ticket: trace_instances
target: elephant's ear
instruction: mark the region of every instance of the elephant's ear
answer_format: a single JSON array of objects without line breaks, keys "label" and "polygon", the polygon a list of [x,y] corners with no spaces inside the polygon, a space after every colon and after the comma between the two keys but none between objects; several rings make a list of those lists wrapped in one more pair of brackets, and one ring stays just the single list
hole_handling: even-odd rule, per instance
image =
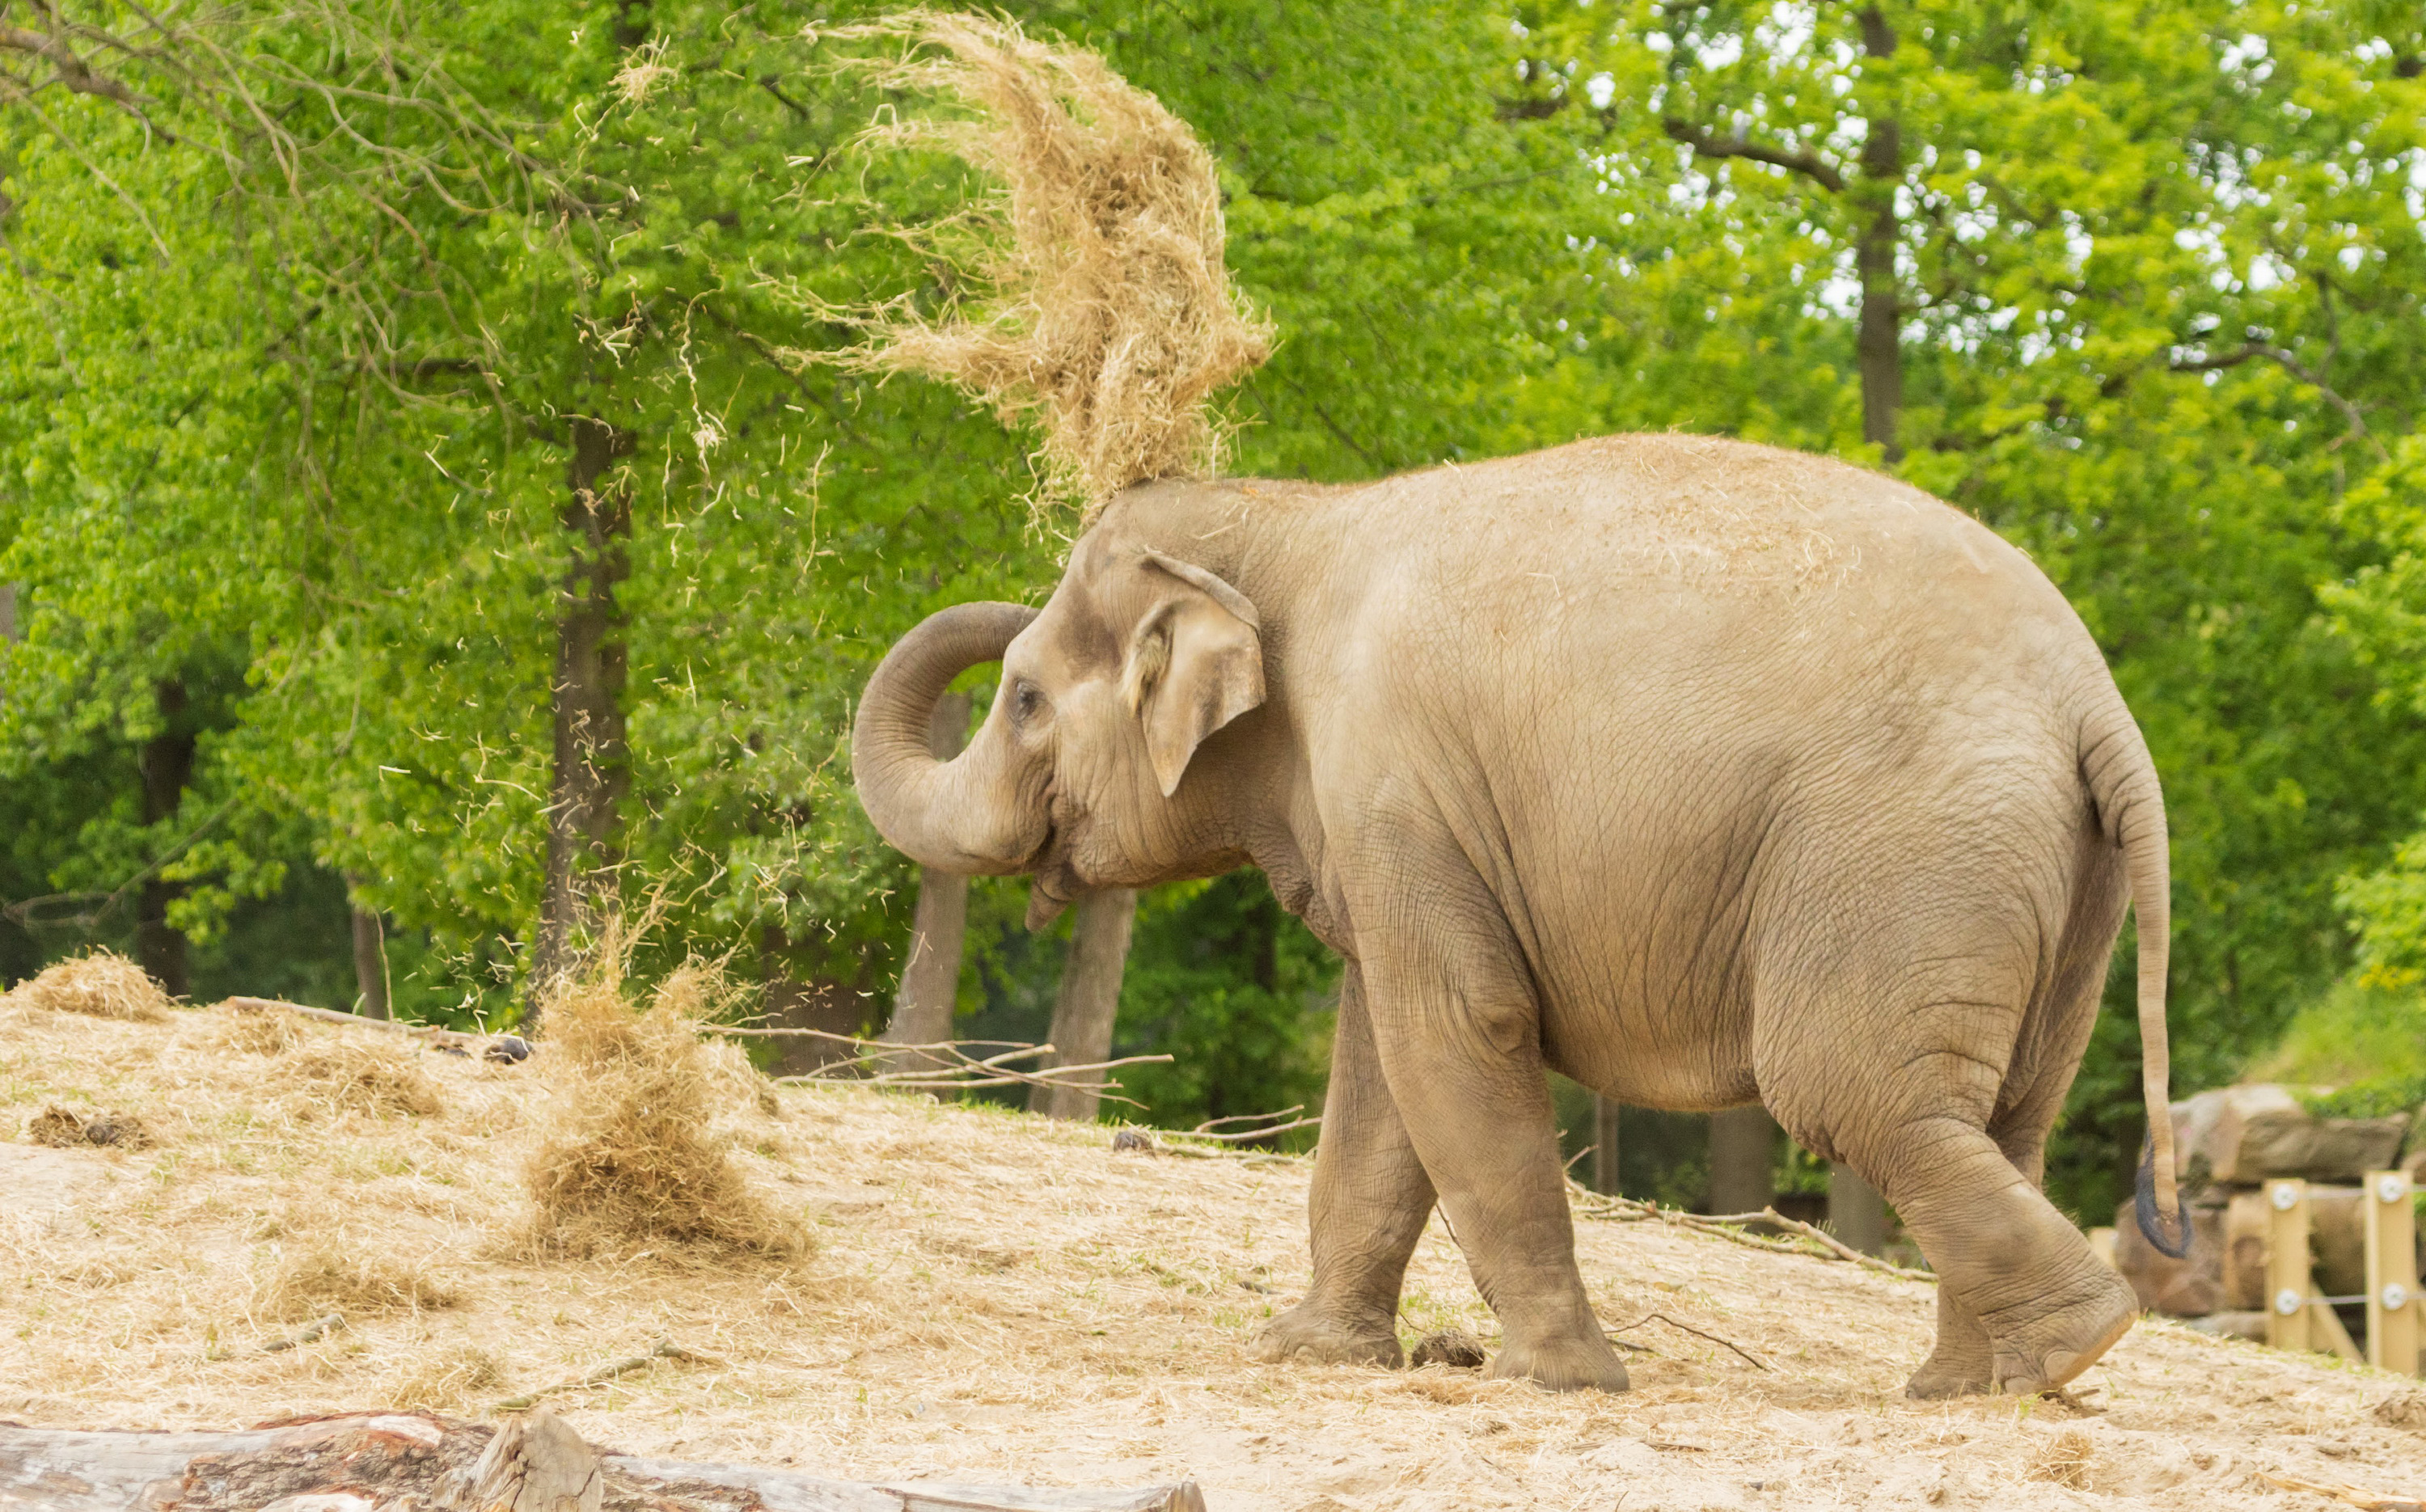
[{"label": "elephant's ear", "polygon": [[1215,574],[1148,549],[1142,558],[1169,586],[1139,621],[1130,637],[1123,675],[1123,693],[1128,711],[1141,720],[1151,763],[1164,796],[1173,795],[1198,744],[1235,718],[1259,705],[1265,698],[1258,618],[1252,603]]}]

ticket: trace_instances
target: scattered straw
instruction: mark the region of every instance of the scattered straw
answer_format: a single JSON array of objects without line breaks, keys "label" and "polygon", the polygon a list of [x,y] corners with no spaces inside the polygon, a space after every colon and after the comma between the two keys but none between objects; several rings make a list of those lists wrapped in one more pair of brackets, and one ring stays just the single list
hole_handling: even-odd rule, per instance
[{"label": "scattered straw", "polygon": [[880,84],[964,106],[974,119],[916,118],[870,132],[868,140],[891,147],[936,146],[1000,180],[1002,190],[958,219],[932,249],[955,285],[966,277],[981,293],[934,319],[899,301],[873,314],[826,310],[867,331],[868,342],[844,352],[798,354],[868,371],[921,373],[957,385],[1013,423],[1034,420],[1043,429],[1042,459],[1049,491],[1081,501],[1084,523],[1119,490],[1138,482],[1216,471],[1223,434],[1208,410],[1212,394],[1267,359],[1271,332],[1227,281],[1219,181],[1212,158],[1185,124],[1085,49],[1034,40],[1008,20],[919,10],[825,36],[909,43],[909,57],[853,65]]},{"label": "scattered straw", "polygon": [[2031,1459],[2028,1471],[2030,1479],[2079,1489],[2086,1488],[2094,1449],[2093,1440],[2084,1430],[2075,1427],[2064,1429],[2051,1437]]},{"label": "scattered straw", "polygon": [[284,1320],[319,1317],[333,1312],[348,1317],[448,1308],[461,1301],[461,1292],[439,1277],[427,1260],[408,1261],[381,1251],[378,1235],[336,1233],[317,1240],[300,1252],[283,1258],[262,1290],[257,1303],[267,1314]]},{"label": "scattered straw", "polygon": [[530,1239],[541,1247],[576,1254],[605,1253],[668,1240],[722,1249],[795,1256],[808,1247],[800,1219],[778,1211],[734,1164],[735,1140],[718,1126],[751,1074],[737,1052],[701,1043],[699,1025],[721,994],[721,978],[711,967],[687,966],[656,989],[645,1009],[627,1003],[617,950],[607,949],[587,978],[568,978],[543,1007],[544,1037],[536,1068],[550,1095],[542,1135],[524,1176],[537,1213]]},{"label": "scattered straw", "polygon": [[[2108,1415],[2079,1425],[2036,1397],[1908,1402],[1902,1382],[1930,1348],[1933,1289],[1864,1268],[1754,1248],[1666,1222],[1581,1222],[1575,1248],[1594,1311],[1614,1325],[1654,1311],[1757,1352],[1771,1371],[1661,1323],[1631,1336],[1632,1392],[1556,1395],[1471,1371],[1262,1363],[1249,1348],[1257,1327],[1305,1292],[1310,1163],[1211,1151],[1186,1161],[1112,1153],[1113,1130],[856,1087],[784,1086],[780,1121],[736,1091],[721,1126],[748,1180],[814,1215],[817,1253],[795,1263],[662,1263],[671,1244],[586,1258],[496,1242],[528,1222],[523,1164],[554,1119],[532,1079],[553,1049],[519,1066],[426,1054],[445,1106],[435,1118],[304,1117],[289,1099],[281,1060],[220,1045],[215,1010],[178,1015],[172,1028],[0,1005],[0,1417],[46,1427],[207,1428],[418,1404],[471,1418],[510,1394],[578,1380],[671,1338],[713,1362],[659,1360],[553,1400],[586,1439],[650,1457],[795,1464],[849,1479],[1124,1486],[1194,1474],[1223,1508],[1355,1507],[1358,1512],[1532,1512],[1538,1508],[1914,1507],[1979,1512],[2026,1505],[2280,1512],[2293,1504],[2253,1472],[2401,1490],[2426,1485],[2426,1435],[2370,1409],[2418,1382],[2143,1321],[2092,1371]],[[291,1262],[316,1250],[414,1259],[457,1305],[357,1311],[308,1341],[309,1304],[273,1315],[265,1288]],[[1456,1247],[1435,1219],[1414,1247],[1400,1317],[1402,1343],[1457,1327],[1491,1350],[1502,1341]],[[47,1102],[73,1109],[139,1106],[162,1136],[154,1150],[42,1150],[14,1135]],[[2081,1490],[2027,1479],[2053,1437],[2078,1425],[2095,1446]],[[305,1022],[307,1043],[364,1033]]]},{"label": "scattered straw", "polygon": [[105,949],[96,949],[85,955],[57,962],[7,994],[10,1002],[64,1012],[124,1021],[159,1021],[168,1019],[173,1001],[139,966]]},{"label": "scattered straw", "polygon": [[303,1028],[291,1015],[268,1008],[249,1006],[239,1007],[223,1005],[214,1024],[215,1037],[225,1048],[265,1055],[278,1055],[303,1043]]},{"label": "scattered straw", "polygon": [[487,1349],[467,1343],[443,1347],[412,1361],[385,1394],[385,1404],[399,1409],[460,1412],[485,1399],[505,1384],[506,1376],[499,1359]]},{"label": "scattered straw", "polygon": [[334,1039],[298,1048],[280,1058],[280,1070],[292,1079],[289,1098],[341,1110],[376,1115],[437,1116],[442,1106],[437,1086],[416,1063],[417,1049],[382,1041]]}]

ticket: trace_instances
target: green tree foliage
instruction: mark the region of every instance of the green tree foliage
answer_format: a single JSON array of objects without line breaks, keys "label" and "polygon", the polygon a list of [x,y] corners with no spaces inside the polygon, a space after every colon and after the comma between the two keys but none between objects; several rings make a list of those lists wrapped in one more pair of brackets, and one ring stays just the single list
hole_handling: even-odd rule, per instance
[{"label": "green tree foliage", "polygon": [[[1023,443],[925,385],[841,379],[784,354],[837,344],[815,300],[944,297],[888,231],[945,216],[971,186],[946,163],[850,152],[880,102],[822,67],[810,7],[472,5],[410,15],[323,0],[312,10],[228,8],[198,54],[135,11],[90,10],[82,85],[19,53],[0,96],[0,580],[25,583],[24,638],[0,659],[0,768],[29,824],[8,852],[10,893],[108,890],[172,849],[173,917],[198,935],[339,869],[493,1008],[539,935],[564,779],[560,660],[583,594],[611,588],[595,626],[621,725],[587,749],[615,822],[574,837],[592,884],[659,895],[674,948],[739,949],[778,976],[881,1004],[906,921],[903,871],[865,828],[838,761],[850,698],[876,652],[931,607],[964,598],[1031,596],[1052,581],[1059,543],[1022,534]],[[1267,0],[1093,0],[1015,8],[1024,20],[1094,46],[1202,132],[1222,165],[1237,279],[1282,331],[1276,358],[1235,396],[1238,470],[1342,480],[1627,428],[1690,428],[1836,453],[1887,468],[1974,512],[2035,555],[2082,611],[2151,737],[2175,817],[2176,1083],[2222,1081],[2348,964],[2347,912],[2371,973],[2426,973],[2426,836],[2395,847],[2426,819],[2426,507],[2417,430],[2426,45],[2414,7],[1932,1],[1865,8],[1665,3],[1287,7]],[[1121,1043],[1182,1057],[1135,1084],[1173,1122],[1297,1102],[1321,1067],[1320,957],[1246,882],[1150,897],[1137,938]],[[2129,1014],[2105,1016],[2055,1156],[2060,1195],[2084,1214],[2108,1205],[2140,1132]],[[980,1029],[1035,1010],[1058,947],[1007,934],[1017,909],[978,889],[966,1000]],[[130,776],[172,682],[206,712],[184,803],[148,818]]]}]

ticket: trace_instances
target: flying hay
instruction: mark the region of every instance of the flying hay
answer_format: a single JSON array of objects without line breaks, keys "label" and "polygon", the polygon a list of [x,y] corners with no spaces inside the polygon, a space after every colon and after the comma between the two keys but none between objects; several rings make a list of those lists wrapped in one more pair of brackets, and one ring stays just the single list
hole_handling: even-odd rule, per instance
[{"label": "flying hay", "polygon": [[639,1011],[626,999],[618,949],[609,948],[583,977],[566,977],[541,1015],[544,1037],[535,1064],[549,1094],[539,1140],[524,1176],[537,1214],[529,1237],[535,1249],[578,1255],[612,1252],[634,1244],[672,1240],[722,1250],[794,1256],[808,1248],[804,1224],[774,1208],[732,1161],[733,1136],[718,1126],[718,1115],[756,1102],[734,1096],[737,1079],[758,1080],[731,1047],[703,1044],[698,1030],[720,997],[720,980],[711,967],[688,966],[670,976]]},{"label": "flying hay", "polygon": [[919,373],[955,384],[1014,425],[1033,421],[1043,435],[1039,454],[1048,493],[1078,500],[1087,524],[1115,492],[1134,483],[1216,471],[1224,433],[1208,404],[1214,393],[1268,358],[1271,331],[1227,280],[1220,187],[1213,159],[1186,125],[1086,50],[1035,40],[1010,21],[923,10],[822,35],[909,43],[909,56],[849,64],[879,84],[965,106],[971,119],[915,118],[872,130],[865,140],[886,147],[937,147],[998,180],[1001,186],[926,246],[953,287],[966,282],[978,292],[930,318],[900,299],[872,314],[825,311],[866,332],[866,343],[841,352],[796,354],[862,371]]},{"label": "flying hay", "polygon": [[55,1011],[82,1014],[99,1018],[157,1022],[168,1019],[173,1000],[138,965],[104,948],[84,955],[57,962],[6,994],[12,1001]]}]

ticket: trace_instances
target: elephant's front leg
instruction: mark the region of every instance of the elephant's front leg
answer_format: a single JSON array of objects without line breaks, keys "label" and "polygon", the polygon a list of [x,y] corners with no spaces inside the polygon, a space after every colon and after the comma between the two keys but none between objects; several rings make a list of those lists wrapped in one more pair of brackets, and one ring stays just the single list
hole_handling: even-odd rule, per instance
[{"label": "elephant's front leg", "polygon": [[1376,1040],[1390,1089],[1480,1292],[1500,1321],[1505,1342],[1488,1374],[1528,1378],[1552,1390],[1626,1390],[1627,1376],[1586,1295],[1577,1263],[1558,1135],[1539,1045],[1539,1015],[1530,981],[1496,905],[1477,880],[1383,901],[1378,910],[1391,926],[1370,930],[1359,913],[1359,940],[1379,946],[1365,955]]},{"label": "elephant's front leg", "polygon": [[1389,1093],[1376,1052],[1360,969],[1350,961],[1344,973],[1333,1062],[1309,1207],[1314,1283],[1303,1300],[1268,1324],[1257,1340],[1257,1352],[1266,1359],[1309,1359],[1322,1361],[1400,1365],[1404,1359],[1395,1327],[1403,1273],[1434,1203],[1434,1193]]}]

